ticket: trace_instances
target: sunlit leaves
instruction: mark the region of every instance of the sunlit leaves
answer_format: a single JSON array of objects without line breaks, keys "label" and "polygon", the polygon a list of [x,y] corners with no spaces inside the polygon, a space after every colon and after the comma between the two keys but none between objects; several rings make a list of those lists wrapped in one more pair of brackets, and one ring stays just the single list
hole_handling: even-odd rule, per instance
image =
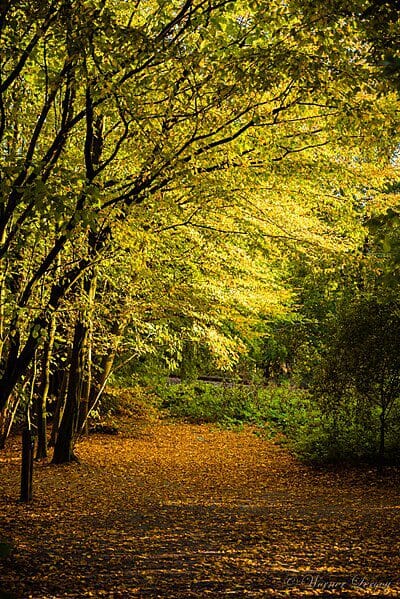
[{"label": "sunlit leaves", "polygon": [[[99,268],[98,340],[103,332],[110,343],[113,313],[123,322],[184,322],[185,335],[190,336],[196,327],[220,336],[225,320],[236,322],[238,337],[258,319],[286,311],[292,298],[285,282],[288,264],[295,253],[311,263],[320,251],[325,257],[352,250],[359,236],[354,205],[360,206],[391,175],[388,157],[397,144],[398,117],[393,97],[382,93],[377,66],[370,61],[355,15],[327,19],[322,9],[313,14],[308,2],[170,2],[147,0],[134,5],[121,1],[75,0],[66,4],[21,3],[10,8],[2,31],[6,58],[1,62],[3,91],[2,142],[1,220],[4,285],[7,318],[28,306],[31,318],[41,310],[47,319],[50,294],[63,289],[56,304],[60,308],[78,267],[87,268],[89,260],[105,260]],[[78,298],[73,294],[62,307],[72,313]],[[22,340],[29,334],[30,320],[21,323]],[[89,236],[104,240],[89,249]],[[235,343],[240,346],[233,333],[226,344]]]}]

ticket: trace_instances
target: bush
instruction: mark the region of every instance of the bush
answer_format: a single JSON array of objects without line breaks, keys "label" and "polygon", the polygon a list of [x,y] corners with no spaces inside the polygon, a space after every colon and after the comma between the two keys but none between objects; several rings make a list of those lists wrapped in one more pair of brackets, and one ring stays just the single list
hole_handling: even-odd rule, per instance
[{"label": "bush", "polygon": [[332,414],[325,414],[317,405],[312,409],[307,420],[295,433],[291,438],[291,444],[296,454],[304,461],[317,464],[356,461],[370,459],[374,453],[375,441],[375,436],[372,428],[363,426],[359,413],[356,416],[348,403],[346,410],[342,409]]},{"label": "bush", "polygon": [[157,391],[162,400],[161,407],[167,410],[172,417],[180,418],[197,423],[218,423],[224,425],[240,425],[246,423],[262,426],[270,423],[276,431],[286,432],[288,428],[295,426],[295,418],[305,416],[300,405],[305,392],[295,391],[286,386],[278,387],[274,386],[264,387],[251,385],[237,384],[233,385],[227,384],[216,385],[209,383],[197,382],[195,383],[182,383],[158,387]]},{"label": "bush", "polygon": [[254,393],[252,388],[240,385],[230,387],[226,385],[216,385],[209,383],[198,382],[194,383],[181,383],[158,387],[157,391],[162,399],[161,407],[168,410],[172,417],[181,418],[197,423],[224,423],[239,424],[243,422],[255,421],[259,419],[258,409],[254,401]]},{"label": "bush", "polygon": [[[348,394],[341,402],[327,411],[317,396],[313,397],[308,391],[291,386],[288,382],[281,385],[270,385],[266,387],[246,385],[214,385],[209,383],[197,382],[195,383],[181,383],[158,387],[157,392],[161,399],[161,406],[173,417],[196,423],[212,423],[230,427],[247,423],[259,427],[261,436],[270,438],[279,435],[279,442],[283,443],[303,461],[314,464],[368,462],[376,462],[379,448],[379,407],[362,401],[355,395]],[[400,413],[394,410],[388,425],[386,454],[388,463],[400,463]]]},{"label": "bush", "polygon": [[144,387],[138,384],[134,386],[122,388],[108,386],[103,394],[96,411],[91,412],[91,421],[96,421],[104,418],[109,419],[115,417],[125,417],[138,421],[153,420],[156,418],[159,406],[159,399],[155,393],[148,387]]},{"label": "bush", "polygon": [[[362,405],[356,397],[348,395],[345,402],[329,412],[318,405],[318,400],[310,398],[303,406],[304,410],[303,415],[297,414],[286,428],[287,444],[299,458],[308,463],[321,465],[331,463],[379,463],[380,422],[379,417],[379,408],[363,403]],[[386,442],[386,463],[392,465],[400,464],[399,423],[400,414],[394,411],[388,424]]]},{"label": "bush", "polygon": [[321,439],[326,450],[329,441],[336,456],[342,459],[374,459],[383,467],[384,461],[391,460],[400,448],[397,435],[392,433],[399,428],[400,378],[400,354],[398,342],[400,334],[400,303],[389,298],[380,298],[365,296],[353,300],[342,306],[332,331],[329,345],[319,366],[315,371],[313,386],[316,399],[321,411]]}]

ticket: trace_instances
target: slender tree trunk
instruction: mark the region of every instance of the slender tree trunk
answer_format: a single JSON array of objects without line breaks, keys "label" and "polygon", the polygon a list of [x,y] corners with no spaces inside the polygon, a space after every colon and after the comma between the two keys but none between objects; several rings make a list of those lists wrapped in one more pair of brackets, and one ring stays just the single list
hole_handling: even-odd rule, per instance
[{"label": "slender tree trunk", "polygon": [[[85,422],[88,410],[89,388],[86,393],[87,404],[82,408],[82,402],[85,379],[85,371],[91,371],[91,355],[88,351],[88,342],[90,338],[92,309],[95,297],[97,281],[95,272],[93,268],[83,279],[83,287],[87,301],[86,309],[80,311],[75,327],[70,364],[67,396],[63,415],[55,444],[53,463],[59,464],[76,460],[73,451],[77,435],[80,431],[79,424]],[[86,416],[80,415],[82,410]]]},{"label": "slender tree trunk", "polygon": [[19,395],[14,402],[13,408],[10,412],[10,416],[8,420],[7,427],[5,433],[5,440],[8,440],[7,439],[10,434],[17,412],[20,402],[21,397]]},{"label": "slender tree trunk", "polygon": [[92,385],[90,397],[89,402],[89,410],[93,409],[100,399],[103,390],[112,370],[115,358],[116,353],[114,349],[111,349],[107,354],[102,357],[100,367],[100,372],[94,385]]},{"label": "slender tree trunk", "polygon": [[119,321],[114,321],[111,331],[114,338],[112,346],[105,355],[101,356],[99,368],[99,373],[96,380],[92,386],[89,403],[89,411],[93,409],[95,403],[97,404],[100,399],[108,379],[111,373],[114,363],[118,346],[118,341],[126,325],[125,321],[122,319]]},{"label": "slender tree trunk", "polygon": [[26,410],[26,417],[24,429],[22,435],[22,455],[21,466],[20,489],[20,502],[30,502],[32,499],[33,463],[35,439],[32,427],[31,416],[31,408],[33,401],[37,372],[36,352],[35,352],[30,386],[31,385],[29,398]]},{"label": "slender tree trunk", "polygon": [[4,449],[6,441],[11,431],[12,426],[17,412],[18,407],[20,403],[20,395],[16,398],[12,396],[6,407],[2,412],[0,416],[0,449]]},{"label": "slender tree trunk", "polygon": [[6,303],[5,298],[5,286],[6,274],[8,269],[7,267],[7,263],[4,259],[0,261],[0,360],[2,359],[4,342],[5,337],[4,332],[4,318],[5,314],[4,312]]},{"label": "slender tree trunk", "polygon": [[82,318],[78,317],[75,329],[71,359],[67,394],[65,406],[54,449],[53,463],[58,464],[74,461],[77,459],[73,452],[76,436],[80,402],[82,393],[84,358],[84,349],[87,333],[87,326],[82,322]]},{"label": "slender tree trunk", "polygon": [[43,459],[47,457],[47,401],[50,383],[50,368],[56,329],[56,317],[53,313],[49,326],[48,333],[48,338],[45,345],[43,358],[42,377],[40,393],[37,398],[36,403],[37,432],[38,438],[36,456],[37,460]]},{"label": "slender tree trunk", "polygon": [[[53,416],[53,420],[52,429],[48,445],[50,447],[54,447],[56,442],[61,420],[63,415],[69,378],[69,369],[70,368],[66,367],[63,372],[63,376],[60,390],[57,396],[55,411]],[[72,348],[69,349],[68,354],[67,363],[70,364],[71,360],[72,352]]]},{"label": "slender tree trunk", "polygon": [[379,444],[378,463],[378,472],[383,474],[385,466],[385,438],[386,416],[386,408],[382,407],[380,418],[380,440]]},{"label": "slender tree trunk", "polygon": [[26,423],[22,436],[22,452],[21,475],[20,501],[26,503],[32,501],[32,486],[33,466],[34,444],[34,438],[30,426]]},{"label": "slender tree trunk", "polygon": [[0,450],[5,448],[5,444],[7,436],[6,435],[7,425],[7,421],[8,409],[9,409],[8,405],[1,410],[0,415]]},{"label": "slender tree trunk", "polygon": [[94,304],[97,287],[97,278],[95,269],[93,269],[92,276],[90,279],[85,281],[85,289],[88,300],[88,306],[84,316],[87,328],[86,342],[85,369],[86,378],[83,382],[82,394],[79,413],[79,420],[77,430],[80,433],[88,434],[88,421],[90,398],[93,377],[92,374],[92,352],[93,330],[93,314]]}]

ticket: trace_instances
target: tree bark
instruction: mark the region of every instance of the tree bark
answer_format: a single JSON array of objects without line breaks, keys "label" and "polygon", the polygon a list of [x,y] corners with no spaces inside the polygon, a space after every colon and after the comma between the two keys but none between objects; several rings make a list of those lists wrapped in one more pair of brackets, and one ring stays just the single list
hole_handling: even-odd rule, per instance
[{"label": "tree bark", "polygon": [[[63,375],[61,386],[57,398],[55,410],[53,417],[52,431],[51,432],[49,443],[48,442],[49,447],[54,447],[56,442],[61,420],[63,415],[65,404],[69,378],[69,369],[67,366],[64,370]],[[70,363],[71,359],[71,355],[72,347],[68,353],[67,363]]]},{"label": "tree bark", "polygon": [[26,503],[32,501],[32,487],[33,465],[34,443],[34,438],[30,426],[26,425],[22,435],[22,455],[21,474],[21,478],[20,501]]},{"label": "tree bark", "polygon": [[17,411],[20,401],[20,395],[16,398],[11,398],[7,406],[3,410],[0,415],[0,449],[4,449],[6,442],[11,430]]},{"label": "tree bark", "polygon": [[36,460],[47,458],[47,401],[50,383],[50,368],[56,329],[56,317],[53,313],[50,323],[48,333],[48,338],[45,345],[43,358],[42,377],[40,393],[37,398],[36,403],[36,415],[38,442],[37,441]]},{"label": "tree bark", "polygon": [[83,382],[82,393],[79,414],[79,420],[77,430],[78,433],[88,434],[88,419],[90,404],[90,398],[93,378],[92,373],[92,351],[93,329],[93,310],[97,286],[97,278],[95,269],[93,269],[91,278],[85,281],[85,289],[88,299],[88,307],[84,314],[84,317],[87,329],[85,353],[85,372],[86,376]]},{"label": "tree bark", "polygon": [[6,434],[7,426],[8,406],[5,406],[0,412],[0,450],[5,448]]},{"label": "tree bark", "polygon": [[[90,354],[88,351],[91,327],[92,309],[95,297],[97,282],[95,270],[91,269],[84,277],[82,285],[87,299],[87,307],[80,311],[75,326],[70,365],[67,396],[63,415],[55,444],[53,463],[59,464],[76,460],[73,450],[77,435],[80,431],[80,424],[86,421],[90,388],[86,390],[86,406],[82,406],[84,386],[90,384],[90,380],[85,381],[85,372],[89,371],[89,379],[91,378]],[[81,410],[86,414],[86,416],[82,416]]]},{"label": "tree bark", "polygon": [[380,418],[380,440],[379,444],[378,463],[378,472],[383,474],[385,466],[385,436],[386,414],[386,408],[382,407]]},{"label": "tree bark", "polygon": [[105,355],[101,356],[99,369],[99,373],[95,382],[92,386],[89,399],[89,415],[91,410],[93,410],[100,400],[113,367],[118,347],[118,339],[121,335],[125,327],[126,323],[122,318],[120,321],[114,321],[111,332],[115,339],[113,344]]},{"label": "tree bark", "polygon": [[103,390],[112,370],[116,354],[115,349],[110,349],[110,351],[105,355],[101,358],[100,373],[97,378],[96,382],[91,389],[89,410],[93,409],[100,399]]},{"label": "tree bark", "polygon": [[87,331],[87,327],[82,321],[81,315],[79,316],[75,326],[74,338],[73,343],[66,401],[64,410],[54,449],[53,463],[58,464],[71,462],[77,459],[73,452],[76,436],[80,402],[82,393],[84,358],[84,346],[86,341]]}]

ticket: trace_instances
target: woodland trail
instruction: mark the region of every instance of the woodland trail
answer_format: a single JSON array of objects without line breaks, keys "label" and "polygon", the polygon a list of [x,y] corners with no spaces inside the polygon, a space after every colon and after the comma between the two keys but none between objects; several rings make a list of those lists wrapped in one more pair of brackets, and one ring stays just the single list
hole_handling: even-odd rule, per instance
[{"label": "woodland trail", "polygon": [[140,428],[135,434],[112,436],[93,435],[80,442],[77,451],[82,463],[59,467],[43,463],[36,466],[34,477],[34,502],[28,506],[16,504],[19,472],[19,455],[15,444],[0,454],[0,472],[2,484],[0,491],[1,519],[0,537],[11,539],[15,547],[12,556],[0,561],[0,589],[13,592],[18,599],[105,598],[214,598],[346,596],[351,597],[400,596],[400,485],[391,476],[379,481],[374,471],[317,471],[300,464],[278,445],[259,439],[249,428],[239,433],[205,426],[159,422]]}]

